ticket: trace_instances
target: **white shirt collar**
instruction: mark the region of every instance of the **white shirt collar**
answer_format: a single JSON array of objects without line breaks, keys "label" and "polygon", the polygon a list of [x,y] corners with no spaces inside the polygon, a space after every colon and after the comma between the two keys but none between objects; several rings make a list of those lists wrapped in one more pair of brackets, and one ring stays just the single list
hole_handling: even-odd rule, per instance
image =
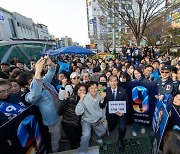
[{"label": "white shirt collar", "polygon": [[117,87],[114,89],[111,88],[112,93],[115,89],[115,93],[117,93]]}]

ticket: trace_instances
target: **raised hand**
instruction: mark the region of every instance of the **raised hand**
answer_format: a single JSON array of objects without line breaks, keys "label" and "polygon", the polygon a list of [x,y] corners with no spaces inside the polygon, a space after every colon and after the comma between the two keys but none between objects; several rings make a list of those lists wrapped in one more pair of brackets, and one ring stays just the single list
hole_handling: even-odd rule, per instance
[{"label": "raised hand", "polygon": [[41,68],[42,70],[44,63],[45,65],[45,60],[42,56],[36,63],[35,65],[36,71],[41,71]]},{"label": "raised hand", "polygon": [[37,62],[35,66],[35,78],[37,79],[41,79],[41,73],[43,69],[43,65],[45,64],[45,59],[44,58],[40,58]]},{"label": "raised hand", "polygon": [[48,66],[52,66],[54,64],[50,58],[49,59],[49,55],[46,55],[44,58],[46,62],[46,63]]},{"label": "raised hand", "polygon": [[101,95],[101,100],[104,101],[104,99],[106,96],[106,92],[103,92]]},{"label": "raised hand", "polygon": [[67,78],[64,78],[62,81],[62,87],[65,87],[67,83]]},{"label": "raised hand", "polygon": [[86,94],[81,94],[80,97],[81,102],[84,98]]}]

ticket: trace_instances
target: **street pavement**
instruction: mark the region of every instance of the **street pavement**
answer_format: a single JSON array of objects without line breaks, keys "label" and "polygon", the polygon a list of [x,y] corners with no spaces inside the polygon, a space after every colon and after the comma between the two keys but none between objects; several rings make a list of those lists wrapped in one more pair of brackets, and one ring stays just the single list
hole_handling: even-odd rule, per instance
[{"label": "street pavement", "polygon": [[[60,144],[61,148],[61,151],[63,152],[59,152],[56,154],[77,154],[77,150],[69,150],[70,148],[70,143],[68,141],[64,140],[62,140]],[[112,131],[109,135],[107,133],[103,138],[103,142],[108,142],[117,141],[118,139],[118,128],[116,128],[116,129]],[[92,138],[91,138],[89,147],[90,147],[87,153],[88,154],[99,154],[99,150],[98,143],[93,140],[93,135],[92,133]],[[127,125],[127,127],[125,139],[128,139],[133,138],[132,134],[132,130],[131,125]],[[137,137],[149,136],[150,128],[150,126],[148,126],[147,125],[145,134],[141,134],[141,127],[139,127],[139,129]]]}]

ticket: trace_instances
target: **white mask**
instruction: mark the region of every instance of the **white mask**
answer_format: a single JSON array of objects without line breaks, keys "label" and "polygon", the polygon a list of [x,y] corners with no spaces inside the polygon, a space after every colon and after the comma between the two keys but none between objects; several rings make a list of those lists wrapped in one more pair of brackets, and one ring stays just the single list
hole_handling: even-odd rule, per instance
[{"label": "white mask", "polygon": [[106,70],[104,69],[106,68],[101,68],[102,71]]},{"label": "white mask", "polygon": [[130,69],[130,73],[132,74],[134,70],[135,69]]},{"label": "white mask", "polygon": [[123,69],[121,70],[124,72],[127,70]]},{"label": "white mask", "polygon": [[120,82],[123,82],[123,80],[120,76],[120,80],[119,78]]}]

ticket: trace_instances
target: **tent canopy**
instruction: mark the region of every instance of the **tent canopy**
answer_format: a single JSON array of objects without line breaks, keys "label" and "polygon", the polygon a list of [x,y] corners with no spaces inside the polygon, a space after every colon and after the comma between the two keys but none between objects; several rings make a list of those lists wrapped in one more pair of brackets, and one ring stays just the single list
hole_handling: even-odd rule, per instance
[{"label": "tent canopy", "polygon": [[67,46],[69,47],[65,47],[54,50],[49,50],[42,53],[43,55],[46,54],[52,55],[52,56],[60,54],[76,54],[85,55],[96,54],[90,50],[84,48],[79,46]]}]

